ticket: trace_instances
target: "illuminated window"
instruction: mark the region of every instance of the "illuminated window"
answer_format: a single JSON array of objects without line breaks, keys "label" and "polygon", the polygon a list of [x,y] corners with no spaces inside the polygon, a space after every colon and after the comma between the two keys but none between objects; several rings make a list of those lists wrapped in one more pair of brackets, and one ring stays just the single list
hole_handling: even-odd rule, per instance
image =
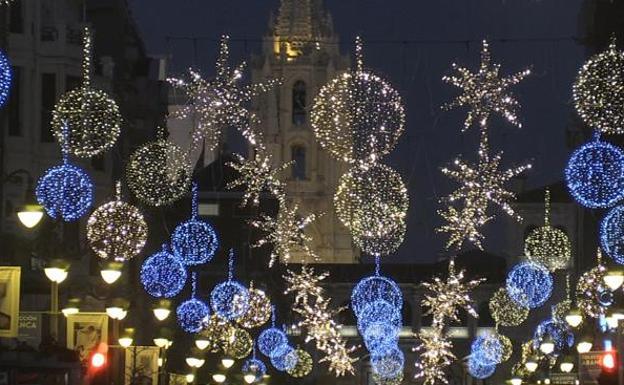
[{"label": "illuminated window", "polygon": [[306,83],[300,80],[295,82],[293,87],[292,94],[292,123],[297,126],[302,125],[306,123]]},{"label": "illuminated window", "polygon": [[291,149],[291,158],[294,163],[292,166],[292,178],[295,180],[306,180],[306,149],[302,146],[293,146]]}]

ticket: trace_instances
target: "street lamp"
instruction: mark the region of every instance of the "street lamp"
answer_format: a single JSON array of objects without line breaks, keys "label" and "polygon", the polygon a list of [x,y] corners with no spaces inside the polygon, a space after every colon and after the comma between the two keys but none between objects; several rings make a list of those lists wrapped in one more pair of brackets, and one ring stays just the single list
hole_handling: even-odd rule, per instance
[{"label": "street lamp", "polygon": [[522,383],[522,379],[520,377],[516,376],[515,376],[510,379],[510,381],[511,385],[521,385]]},{"label": "street lamp", "polygon": [[161,300],[154,306],[153,311],[153,313],[157,320],[159,321],[163,321],[168,318],[171,312],[171,302],[168,300]]},{"label": "street lamp", "polygon": [[538,360],[535,358],[537,357],[531,356],[533,357],[529,357],[525,363],[525,368],[526,368],[528,372],[532,373],[536,371],[538,367]]},{"label": "street lamp", "polygon": [[126,328],[123,333],[118,340],[120,346],[124,347],[122,348],[127,348],[131,346],[133,342],[134,329],[132,328]]},{"label": "street lamp", "polygon": [[579,326],[582,322],[583,318],[582,314],[579,309],[575,308],[569,310],[565,317],[566,322],[572,327],[575,328]]},{"label": "street lamp", "polygon": [[224,368],[228,369],[234,365],[235,361],[233,358],[226,356],[221,359],[221,362]]},{"label": "street lamp", "polygon": [[69,263],[61,259],[55,259],[50,261],[49,265],[44,269],[44,273],[51,283],[50,300],[50,310],[51,314],[50,319],[50,332],[56,339],[58,336],[58,324],[59,300],[58,285],[66,279],[68,275]]},{"label": "street lamp", "polygon": [[586,353],[592,350],[593,342],[592,337],[586,336],[581,337],[581,338],[577,344],[577,352],[580,353]]},{"label": "street lamp", "polygon": [[122,273],[123,264],[116,262],[107,262],[104,266],[100,272],[102,279],[108,284],[113,284],[121,277]]},{"label": "street lamp", "polygon": [[127,316],[128,301],[121,298],[117,298],[112,301],[110,305],[106,307],[106,314],[112,319],[118,321],[123,319]]},{"label": "street lamp", "polygon": [[198,352],[193,350],[189,356],[185,359],[186,364],[190,367],[193,368],[201,368],[204,364],[206,359],[200,358],[202,354],[198,354]]},{"label": "street lamp", "polygon": [[609,268],[607,272],[603,278],[604,284],[612,291],[617,290],[624,282],[624,271],[617,267]]},{"label": "street lamp", "polygon": [[187,374],[185,378],[187,383],[193,383],[195,378],[195,375],[191,373]]},{"label": "street lamp", "polygon": [[560,370],[565,373],[569,373],[573,370],[574,366],[574,364],[573,360],[571,356],[565,356],[560,364]]},{"label": "street lamp", "polygon": [[68,300],[67,304],[65,306],[61,311],[65,317],[79,313],[80,298],[73,298]]},{"label": "street lamp", "polygon": [[227,378],[225,374],[219,373],[217,373],[212,375],[213,380],[217,383],[220,384],[225,382]]},{"label": "street lamp", "polygon": [[550,354],[554,351],[555,347],[555,345],[554,341],[550,335],[548,335],[541,342],[539,347],[540,351],[546,355]]}]

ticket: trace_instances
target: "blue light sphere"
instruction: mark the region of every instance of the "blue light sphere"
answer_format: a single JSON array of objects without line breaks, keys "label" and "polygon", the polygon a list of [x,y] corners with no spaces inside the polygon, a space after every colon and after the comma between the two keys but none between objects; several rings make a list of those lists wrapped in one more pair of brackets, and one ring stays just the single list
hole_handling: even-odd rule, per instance
[{"label": "blue light sphere", "polygon": [[196,299],[196,298],[192,298],[181,303],[176,310],[177,321],[179,326],[188,333],[196,333],[202,330],[204,324],[204,320],[210,315],[209,307],[202,301]]},{"label": "blue light sphere", "polygon": [[611,144],[598,139],[585,144],[576,150],[569,160],[565,172],[565,178],[568,189],[575,200],[582,205],[589,208],[605,208],[613,205],[624,197],[624,151]]},{"label": "blue light sphere", "polygon": [[286,335],[284,331],[275,327],[271,327],[261,332],[258,338],[258,347],[261,353],[268,357],[271,357],[279,352],[279,348],[283,346],[288,344],[288,340]]},{"label": "blue light sphere", "polygon": [[535,349],[539,349],[540,344],[547,336],[551,337],[555,345],[555,352],[562,352],[574,345],[574,335],[570,330],[566,322],[549,319],[541,322],[537,327],[534,334],[533,343]]},{"label": "blue light sphere", "polygon": [[617,206],[609,211],[602,221],[600,227],[600,242],[603,250],[618,264],[624,264],[624,206]]},{"label": "blue light sphere", "polygon": [[12,70],[11,65],[5,52],[0,50],[0,107],[5,106],[9,98],[10,89],[12,84]]},{"label": "blue light sphere", "polygon": [[66,158],[63,164],[49,168],[39,180],[36,189],[36,196],[38,203],[42,205],[49,216],[55,219],[62,219],[63,221],[70,222],[77,220],[88,212],[92,204],[94,195],[94,187],[90,176],[81,168],[70,163]]},{"label": "blue light sphere", "polygon": [[175,296],[181,292],[185,285],[187,278],[187,270],[180,260],[168,251],[165,246],[161,251],[156,253],[145,259],[142,265],[140,273],[140,279],[145,291],[150,295],[157,298],[170,298]]},{"label": "blue light sphere", "polygon": [[371,353],[371,366],[374,373],[382,377],[392,377],[396,376],[403,371],[405,361],[403,352],[396,345],[394,347],[380,355]]},{"label": "blue light sphere", "polygon": [[243,375],[249,374],[254,375],[257,382],[266,374],[267,370],[266,365],[260,360],[255,358],[251,358],[244,361],[243,365],[241,370]]},{"label": "blue light sphere", "polygon": [[219,284],[212,290],[210,298],[210,303],[213,310],[217,315],[223,319],[230,321],[237,319],[244,315],[249,308],[249,290],[241,284],[235,281],[228,280]]},{"label": "blue light sphere", "polygon": [[496,365],[486,365],[471,356],[468,360],[468,371],[471,376],[478,379],[485,379],[491,377],[494,373],[496,369]]},{"label": "blue light sphere", "polygon": [[403,304],[402,294],[400,289],[396,282],[386,277],[377,275],[373,275],[360,280],[352,291],[351,300],[351,306],[354,313],[358,318],[364,308],[369,304],[379,300],[386,301],[400,312]]},{"label": "blue light sphere", "polygon": [[173,252],[185,265],[190,266],[197,265],[209,262],[214,256],[219,246],[219,242],[217,234],[211,224],[205,221],[193,218],[180,224],[175,229],[171,241]]},{"label": "blue light sphere", "polygon": [[367,305],[361,312],[357,322],[358,329],[363,337],[367,348],[371,352],[381,353],[387,350],[389,345],[396,343],[402,324],[401,315],[398,310],[386,301],[380,300]]},{"label": "blue light sphere", "polygon": [[524,262],[515,266],[508,274],[506,282],[506,287],[508,294],[513,301],[526,308],[533,309],[538,307],[545,303],[551,295],[553,287],[553,280],[548,270],[544,267],[538,264],[531,262]]},{"label": "blue light sphere", "polygon": [[488,332],[487,334],[481,335],[475,338],[471,345],[471,358],[478,361],[485,366],[494,365],[502,362],[503,358],[504,347],[497,335]]},{"label": "blue light sphere", "polygon": [[274,353],[270,358],[271,364],[279,371],[285,371],[292,370],[297,364],[299,359],[296,350],[292,347],[286,344],[284,344],[277,348]]}]

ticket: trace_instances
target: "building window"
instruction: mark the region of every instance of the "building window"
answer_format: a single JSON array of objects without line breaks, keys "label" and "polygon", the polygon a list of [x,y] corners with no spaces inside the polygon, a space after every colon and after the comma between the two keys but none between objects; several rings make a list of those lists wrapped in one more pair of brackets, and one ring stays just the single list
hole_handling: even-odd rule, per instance
[{"label": "building window", "polygon": [[41,79],[41,134],[41,142],[53,142],[53,137],[51,128],[52,112],[55,105],[57,92],[56,91],[56,74],[52,73],[43,73]]},{"label": "building window", "polygon": [[9,8],[9,32],[14,33],[20,34],[24,33],[24,21],[23,10],[22,6],[21,1],[12,2]]},{"label": "building window", "polygon": [[292,94],[292,123],[297,126],[302,125],[306,123],[306,83],[300,80],[295,82],[293,87]]},{"label": "building window", "polygon": [[8,124],[9,122],[8,133],[9,136],[22,136],[21,104],[21,94],[22,72],[20,67],[12,67],[13,77],[13,83],[9,98],[8,107]]},{"label": "building window", "polygon": [[291,150],[291,159],[294,163],[292,166],[292,178],[295,180],[306,180],[306,149],[302,146],[293,146]]}]

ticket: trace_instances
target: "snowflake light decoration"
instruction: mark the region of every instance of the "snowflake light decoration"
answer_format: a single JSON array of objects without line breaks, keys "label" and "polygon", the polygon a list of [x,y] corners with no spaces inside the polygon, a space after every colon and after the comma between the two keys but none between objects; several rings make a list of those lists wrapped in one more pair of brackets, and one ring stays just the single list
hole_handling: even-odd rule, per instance
[{"label": "snowflake light decoration", "polygon": [[419,344],[412,349],[415,352],[421,352],[415,364],[416,370],[415,379],[423,378],[423,385],[433,385],[439,383],[448,384],[448,380],[444,371],[456,358],[452,351],[453,346],[452,341],[445,336],[443,330],[438,327],[421,330],[417,336]]},{"label": "snowflake light decoration", "polygon": [[447,109],[466,106],[471,108],[464,123],[464,131],[477,122],[483,130],[487,127],[489,117],[494,113],[499,114],[510,123],[521,128],[517,112],[519,103],[515,97],[509,90],[510,86],[516,85],[531,73],[529,68],[510,76],[500,77],[500,65],[491,63],[491,57],[488,43],[484,39],[481,53],[481,64],[478,72],[474,73],[464,67],[453,63],[453,69],[457,71],[457,75],[443,76],[443,81],[462,89],[463,93],[443,107]]},{"label": "snowflake light decoration", "polygon": [[257,151],[251,159],[246,159],[238,154],[235,154],[237,161],[228,163],[228,166],[238,172],[239,177],[227,184],[226,188],[231,189],[241,186],[246,188],[242,200],[242,206],[246,206],[251,202],[253,206],[257,206],[259,203],[260,196],[263,191],[268,191],[275,197],[282,201],[285,199],[285,195],[283,183],[279,180],[279,174],[284,170],[291,166],[292,162],[288,162],[277,168],[273,168],[271,156],[265,151]]}]

